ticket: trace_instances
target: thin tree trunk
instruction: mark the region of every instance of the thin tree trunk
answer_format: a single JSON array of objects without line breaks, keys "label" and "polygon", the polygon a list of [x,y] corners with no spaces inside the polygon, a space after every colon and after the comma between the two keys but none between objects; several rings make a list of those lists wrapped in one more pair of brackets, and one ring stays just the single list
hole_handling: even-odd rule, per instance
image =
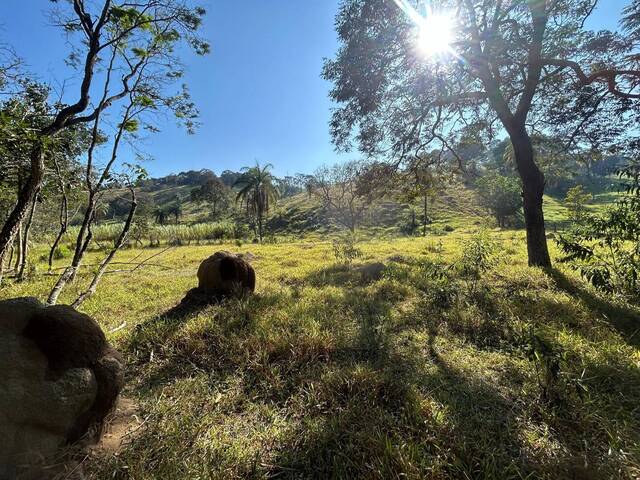
[{"label": "thin tree trunk", "polygon": [[68,201],[66,193],[63,186],[62,197],[62,202],[60,212],[60,228],[56,237],[51,247],[48,260],[48,269],[51,273],[52,267],[53,259],[55,252],[59,245],[63,237],[67,230],[69,218],[68,213]]},{"label": "thin tree trunk", "polygon": [[[7,263],[10,266],[12,263],[15,253],[15,246],[13,242],[12,244],[9,251],[9,259]],[[0,273],[1,275],[4,271],[4,265],[2,265],[2,271],[0,271]]]},{"label": "thin tree trunk", "polygon": [[423,236],[426,237],[427,235],[428,214],[428,198],[426,194],[424,197],[424,202],[423,209],[424,207],[423,214]]},{"label": "thin tree trunk", "polygon": [[120,248],[124,245],[131,227],[137,206],[136,196],[134,190],[131,188],[132,202],[128,217],[122,231],[113,248],[101,263],[91,282],[90,286],[86,291],[79,295],[72,305],[74,308],[78,308],[80,305],[94,294],[99,283],[107,268]]},{"label": "thin tree trunk", "polygon": [[16,242],[17,246],[17,253],[15,262],[13,266],[13,272],[17,272],[22,262],[23,256],[23,231],[22,222],[18,226]]},{"label": "thin tree trunk", "polygon": [[[4,256],[0,254],[0,286],[2,286],[5,270],[4,271],[5,265],[5,259],[6,253]],[[12,243],[9,250],[10,254],[8,262],[6,262],[6,264],[11,265],[12,259],[13,261],[14,252],[14,248],[13,243]]]},{"label": "thin tree trunk", "polygon": [[29,238],[29,234],[33,221],[37,204],[37,192],[36,197],[33,202],[27,218],[24,230],[22,241],[22,259],[18,271],[18,281],[23,282],[28,260]]},{"label": "thin tree trunk", "polygon": [[61,196],[61,202],[59,218],[60,228],[58,233],[51,247],[48,260],[48,271],[51,272],[52,268],[53,258],[61,240],[66,232],[68,227],[69,217],[67,192],[64,179],[58,162],[54,154],[53,160]]},{"label": "thin tree trunk", "polygon": [[[125,125],[130,118],[130,114],[134,106],[134,99],[130,96],[130,102],[123,115],[121,123],[115,136],[111,151],[111,156],[95,185],[92,178],[93,153],[97,143],[100,118],[99,114],[95,119],[92,132],[92,141],[89,149],[86,173],[86,183],[88,194],[87,207],[80,230],[77,237],[74,256],[71,264],[60,277],[50,293],[47,303],[51,305],[56,305],[59,296],[66,285],[75,279],[85,253],[89,246],[93,236],[92,226],[96,218],[98,195],[104,183],[109,177],[111,169],[117,158],[119,147],[125,131]],[[105,88],[105,98],[107,93]]]},{"label": "thin tree trunk", "polygon": [[531,139],[523,127],[520,131],[510,132],[510,137],[514,149],[516,164],[523,186],[523,202],[527,239],[528,261],[530,266],[547,267],[552,266],[547,244],[543,206],[543,199],[545,184],[544,174],[540,171],[535,162]]},{"label": "thin tree trunk", "polygon": [[95,218],[95,202],[93,193],[89,193],[89,202],[76,242],[76,246],[71,265],[61,275],[51,291],[47,301],[48,305],[56,305],[59,296],[66,285],[74,280],[80,266],[83,257],[92,239],[92,233],[91,224]]}]

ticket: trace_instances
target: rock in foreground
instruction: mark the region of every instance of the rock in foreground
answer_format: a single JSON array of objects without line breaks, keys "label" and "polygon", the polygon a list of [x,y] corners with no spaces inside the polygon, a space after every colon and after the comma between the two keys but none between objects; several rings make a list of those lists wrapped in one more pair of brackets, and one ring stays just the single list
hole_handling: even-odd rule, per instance
[{"label": "rock in foreground", "polygon": [[123,384],[123,366],[120,356],[108,343],[100,327],[93,319],[66,306],[47,307],[32,297],[0,301],[0,478],[46,478],[41,467],[57,455],[62,447],[78,442],[92,443],[98,440],[102,432],[106,417],[114,407]]}]

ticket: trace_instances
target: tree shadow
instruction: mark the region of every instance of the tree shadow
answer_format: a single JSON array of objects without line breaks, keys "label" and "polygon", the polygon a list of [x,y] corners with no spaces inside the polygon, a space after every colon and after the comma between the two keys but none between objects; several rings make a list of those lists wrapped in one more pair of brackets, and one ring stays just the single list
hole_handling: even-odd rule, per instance
[{"label": "tree shadow", "polygon": [[[392,350],[374,362],[354,362],[336,366],[337,372],[330,372],[318,380],[318,395],[311,400],[318,408],[310,408],[304,421],[284,439],[266,471],[268,477],[289,478],[396,478],[420,476],[429,471],[457,478],[526,476],[536,469],[524,459],[515,417],[517,413],[511,400],[503,396],[490,384],[467,376],[447,363],[435,348],[435,330],[430,330],[426,350],[418,348],[409,355]],[[491,439],[486,434],[487,428],[493,433]],[[441,417],[446,410],[446,421]]]},{"label": "tree shadow", "polygon": [[303,280],[305,284],[318,288],[329,286],[343,287],[349,285],[356,285],[361,283],[362,277],[360,273],[356,269],[351,266],[343,264],[335,264],[316,270],[307,275]]},{"label": "tree shadow", "polygon": [[[133,357],[131,362],[139,368],[145,368],[146,373],[139,378],[135,388],[142,392],[149,392],[163,386],[169,381],[188,376],[193,369],[207,371],[217,367],[215,363],[209,361],[209,357],[227,358],[224,345],[206,331],[192,333],[194,344],[189,344],[189,335],[182,337],[178,333],[187,323],[201,315],[208,315],[212,318],[221,320],[214,325],[220,330],[219,337],[227,337],[241,331],[250,332],[252,327],[252,317],[261,313],[262,309],[258,309],[250,315],[246,305],[252,301],[263,302],[267,307],[270,300],[255,295],[239,298],[215,297],[204,295],[197,289],[193,289],[188,292],[181,302],[168,310],[136,326],[130,338],[126,349]],[[223,312],[232,309],[238,313],[231,319],[227,319]]]},{"label": "tree shadow", "polygon": [[[247,467],[245,478],[377,478],[424,477],[428,471],[436,478],[529,478],[540,476],[551,478],[607,478],[596,470],[585,472],[581,445],[575,445],[576,431],[533,414],[535,394],[522,395],[525,374],[517,362],[489,376],[474,371],[443,354],[441,322],[450,313],[425,303],[398,314],[402,290],[389,292],[389,281],[362,285],[359,274],[333,266],[311,274],[301,284],[349,286],[339,291],[330,288],[331,301],[301,306],[295,314],[312,316],[314,333],[297,326],[270,336],[257,328],[251,319],[271,314],[275,304],[294,298],[256,298],[250,303],[246,320],[223,308],[208,307],[192,310],[173,309],[151,320],[151,335],[144,355],[164,342],[171,345],[165,362],[144,373],[137,388],[154,391],[170,382],[203,373],[210,384],[224,384],[227,378],[237,380],[239,395],[249,405],[235,405],[234,415],[240,416],[248,408],[267,406],[287,419],[270,445],[258,445],[254,464]],[[502,319],[508,317],[491,292],[474,300],[488,324],[469,324],[464,333],[482,350],[506,348],[502,342],[513,341],[508,330],[501,329]],[[539,430],[565,428],[553,437],[567,453],[551,460],[546,449],[532,454],[522,426],[525,421],[537,424]],[[189,337],[168,341],[163,328],[171,335],[194,316],[211,311],[215,321],[189,331]],[[191,442],[207,424],[194,423],[192,430],[179,435],[179,441]],[[339,313],[351,320],[350,331],[330,317]],[[322,329],[347,329],[344,338],[332,330],[329,342],[323,340]],[[129,446],[131,454],[144,449],[145,435]],[[634,381],[638,377],[628,370],[624,381]],[[607,415],[599,405],[592,409],[599,416]],[[162,427],[149,430],[149,436],[163,433]],[[607,376],[608,364],[596,373]],[[598,392],[615,387],[604,383]],[[491,341],[472,340],[487,335]],[[454,329],[454,337],[463,335]]]},{"label": "tree shadow", "polygon": [[559,270],[555,268],[547,269],[547,274],[553,279],[557,287],[568,294],[577,298],[581,301],[592,311],[598,314],[606,320],[622,337],[629,345],[640,348],[640,312],[636,309],[612,303],[581,286],[575,281]]}]

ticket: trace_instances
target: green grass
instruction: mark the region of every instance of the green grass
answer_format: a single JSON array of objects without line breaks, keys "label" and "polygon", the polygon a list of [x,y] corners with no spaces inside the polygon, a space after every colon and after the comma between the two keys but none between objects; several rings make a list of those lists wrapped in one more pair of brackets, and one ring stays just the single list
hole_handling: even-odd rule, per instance
[{"label": "green grass", "polygon": [[[437,237],[365,241],[360,246],[364,254],[352,268],[336,264],[330,242],[311,239],[283,244],[176,247],[153,260],[162,266],[106,276],[95,297],[83,306],[109,332],[125,322],[126,326],[108,337],[127,358],[127,396],[135,398],[143,424],[116,455],[91,457],[83,463],[90,479],[375,478],[386,479],[535,478],[638,478],[640,471],[640,314],[637,308],[598,295],[578,279],[560,269],[549,272],[526,267],[522,232],[492,230],[487,234],[498,246],[492,268],[477,281],[462,274],[458,263],[474,228],[472,222],[461,222],[455,232]],[[196,282],[195,273],[200,261],[218,249],[254,253],[258,280],[257,294],[245,301],[236,300],[177,317],[166,314]],[[0,293],[5,298],[27,295],[43,296],[56,278],[38,275],[27,283],[8,285]],[[366,283],[356,270],[357,264],[383,261],[388,267],[382,279]],[[561,368],[556,381],[547,382],[539,375],[554,358]],[[121,251],[117,261],[125,262],[139,255],[150,256],[159,249]],[[62,300],[69,300],[81,285],[75,283]],[[547,355],[534,348],[539,343],[548,346]],[[99,252],[92,252],[87,263],[94,263]]]}]

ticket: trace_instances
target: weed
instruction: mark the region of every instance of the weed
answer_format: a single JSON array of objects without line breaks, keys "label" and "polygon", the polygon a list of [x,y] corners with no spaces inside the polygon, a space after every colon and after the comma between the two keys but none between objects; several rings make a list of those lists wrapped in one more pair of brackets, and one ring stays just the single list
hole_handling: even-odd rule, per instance
[{"label": "weed", "polygon": [[337,262],[342,263],[350,266],[354,260],[362,256],[362,251],[358,246],[357,239],[354,234],[349,234],[333,240],[333,252]]}]

